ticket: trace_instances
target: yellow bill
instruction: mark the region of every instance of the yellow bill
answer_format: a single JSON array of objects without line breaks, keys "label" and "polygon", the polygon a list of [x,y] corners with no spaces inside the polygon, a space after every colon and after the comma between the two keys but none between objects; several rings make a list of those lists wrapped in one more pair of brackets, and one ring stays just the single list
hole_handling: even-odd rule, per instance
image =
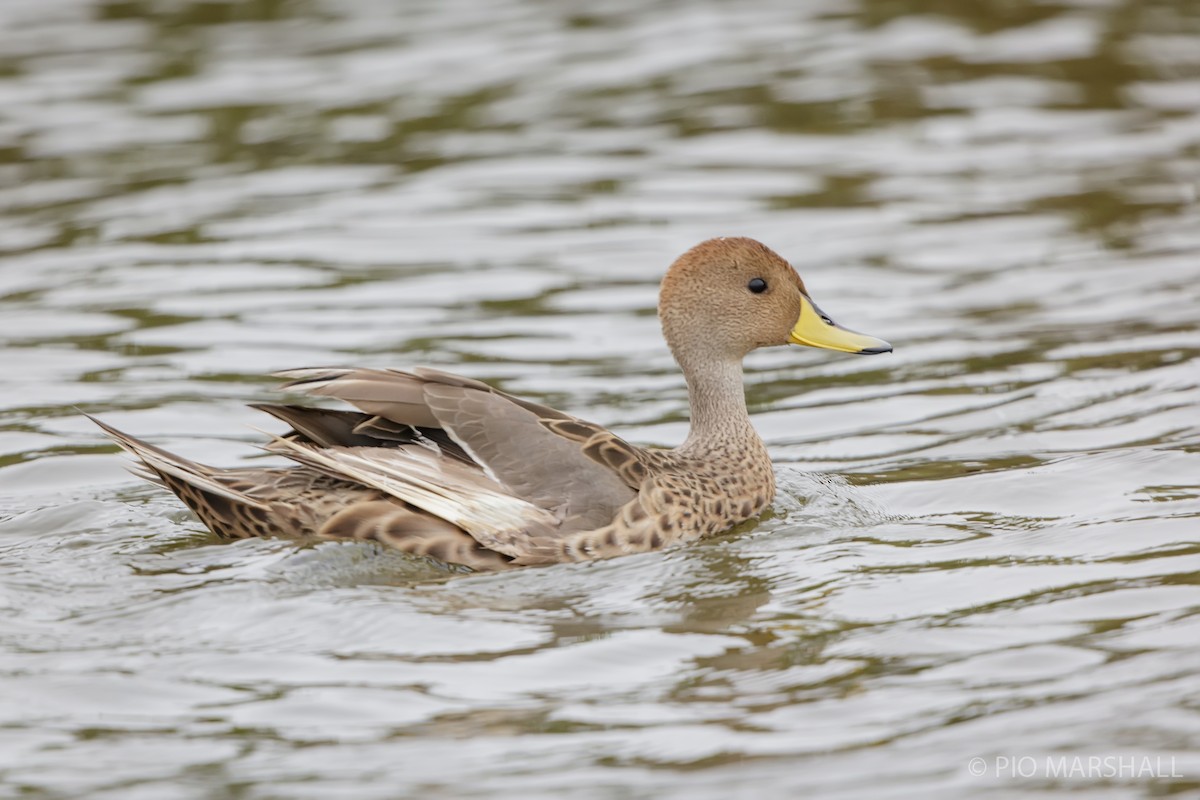
[{"label": "yellow bill", "polygon": [[789,341],[796,344],[856,354],[878,354],[892,351],[892,346],[884,340],[856,332],[838,325],[806,296],[801,296],[802,310],[800,316],[790,334]]}]

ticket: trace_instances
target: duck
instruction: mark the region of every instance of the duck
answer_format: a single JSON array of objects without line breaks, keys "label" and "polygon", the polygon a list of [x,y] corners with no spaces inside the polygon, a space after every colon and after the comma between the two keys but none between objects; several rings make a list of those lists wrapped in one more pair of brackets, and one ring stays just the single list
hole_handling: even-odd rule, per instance
[{"label": "duck", "polygon": [[289,432],[273,436],[262,448],[290,460],[289,466],[268,468],[214,468],[180,456],[89,417],[136,461],[130,471],[174,493],[217,536],[228,539],[280,536],[321,540],[370,541],[465,571],[492,571],[649,552],[717,535],[762,514],[776,496],[775,473],[768,450],[752,424],[745,398],[742,359],[758,348],[797,345],[863,355],[892,352],[889,342],[838,325],[814,302],[793,265],[758,240],[724,236],[702,242],[676,258],[660,283],[658,313],[663,336],[687,383],[690,427],[684,442],[671,449],[638,446],[599,425],[503,391],[478,380],[435,369],[305,368],[278,372],[285,390],[343,401],[350,409],[269,402],[252,406],[291,426]]}]

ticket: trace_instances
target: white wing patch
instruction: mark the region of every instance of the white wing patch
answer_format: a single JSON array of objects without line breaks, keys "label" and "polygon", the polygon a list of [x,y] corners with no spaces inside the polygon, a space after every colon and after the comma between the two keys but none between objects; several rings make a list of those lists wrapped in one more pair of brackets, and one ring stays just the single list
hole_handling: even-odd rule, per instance
[{"label": "white wing patch", "polygon": [[554,514],[508,493],[504,487],[471,466],[444,459],[423,447],[380,448],[358,447],[319,447],[275,436],[271,445],[272,451],[324,472],[369,486],[408,503],[460,527],[486,546],[493,546],[498,532],[535,529],[554,530],[560,521]]}]

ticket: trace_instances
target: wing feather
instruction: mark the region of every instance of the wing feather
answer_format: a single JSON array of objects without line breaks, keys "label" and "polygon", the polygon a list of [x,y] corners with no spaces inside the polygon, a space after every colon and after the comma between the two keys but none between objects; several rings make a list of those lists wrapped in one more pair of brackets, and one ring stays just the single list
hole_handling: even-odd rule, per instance
[{"label": "wing feather", "polygon": [[394,370],[319,368],[286,371],[276,375],[289,379],[284,388],[341,399],[370,415],[399,424],[443,431],[496,483],[519,498],[558,515],[564,532],[598,527],[611,521],[619,509],[637,494],[626,471],[586,450],[586,443],[563,433],[586,429],[594,433],[604,429],[553,409],[503,393],[479,381],[427,368],[417,368],[408,373]]},{"label": "wing feather", "polygon": [[276,436],[270,447],[271,451],[323,472],[379,490],[460,527],[481,544],[508,555],[516,555],[519,549],[513,544],[514,536],[523,536],[533,531],[547,535],[559,526],[559,519],[548,511],[511,494],[476,467],[442,458],[437,454],[417,447],[388,448],[322,447]]}]

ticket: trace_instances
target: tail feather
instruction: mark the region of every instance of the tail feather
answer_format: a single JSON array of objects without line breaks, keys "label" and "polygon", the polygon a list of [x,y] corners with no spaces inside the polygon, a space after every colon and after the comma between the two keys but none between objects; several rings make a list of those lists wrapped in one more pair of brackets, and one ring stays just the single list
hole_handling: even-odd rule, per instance
[{"label": "tail feather", "polygon": [[[324,436],[343,436],[362,415],[355,412],[307,415],[278,405],[262,409],[290,422],[292,417],[306,430],[273,439],[264,449],[290,458],[296,466],[261,469],[216,469],[177,455],[128,434],[90,415],[85,415],[138,461],[128,466],[129,472],[174,492],[217,536],[234,539],[255,536],[311,536],[328,539],[374,540],[399,550],[481,570],[506,569],[520,549],[511,544],[514,529],[554,527],[554,514],[505,493],[476,466],[421,440],[423,432],[413,429],[411,442],[392,447],[323,447],[311,439]],[[492,535],[493,527],[508,535]]]},{"label": "tail feather", "polygon": [[159,474],[140,464],[128,464],[125,469],[134,476],[147,481],[163,488],[167,488],[163,479]]},{"label": "tail feather", "polygon": [[[85,415],[106,433],[122,448],[136,457],[142,463],[131,466],[131,472],[175,491],[175,482],[181,482],[206,494],[218,496],[230,501],[265,511],[271,510],[269,505],[235,490],[218,480],[216,470],[194,461],[182,457],[133,437],[90,415]],[[147,470],[158,478],[145,475]]]}]

